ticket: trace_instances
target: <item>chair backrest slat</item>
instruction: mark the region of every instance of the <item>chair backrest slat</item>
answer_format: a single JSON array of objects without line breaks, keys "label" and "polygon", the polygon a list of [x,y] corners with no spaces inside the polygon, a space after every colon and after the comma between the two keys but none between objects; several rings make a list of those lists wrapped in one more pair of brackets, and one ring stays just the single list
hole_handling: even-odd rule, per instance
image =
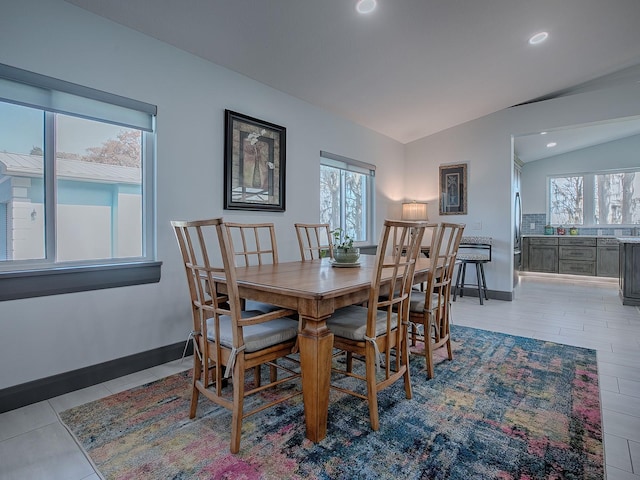
[{"label": "chair backrest slat", "polygon": [[261,223],[251,224],[226,222],[225,226],[228,232],[228,238],[232,251],[238,262],[245,266],[269,264],[274,264],[278,263],[278,255],[275,231],[275,227],[273,223]]},{"label": "chair backrest slat", "polygon": [[299,246],[302,261],[325,257],[333,258],[333,246],[331,240],[330,224],[310,224],[296,223],[295,228]]}]

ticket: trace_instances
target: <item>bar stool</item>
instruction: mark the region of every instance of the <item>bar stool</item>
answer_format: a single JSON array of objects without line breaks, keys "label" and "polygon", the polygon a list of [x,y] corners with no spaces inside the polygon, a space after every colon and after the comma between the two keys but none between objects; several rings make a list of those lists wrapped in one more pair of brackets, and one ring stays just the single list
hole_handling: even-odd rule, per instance
[{"label": "bar stool", "polygon": [[[484,264],[491,261],[492,251],[492,237],[472,237],[470,236],[461,238],[457,259],[459,263],[458,271],[454,291],[453,301],[455,301],[457,293],[460,292],[460,297],[464,297],[464,286],[476,286],[478,290],[478,294],[481,306],[483,303],[483,297],[488,300],[488,294],[484,270]],[[477,284],[465,284],[467,264],[475,264]]]}]

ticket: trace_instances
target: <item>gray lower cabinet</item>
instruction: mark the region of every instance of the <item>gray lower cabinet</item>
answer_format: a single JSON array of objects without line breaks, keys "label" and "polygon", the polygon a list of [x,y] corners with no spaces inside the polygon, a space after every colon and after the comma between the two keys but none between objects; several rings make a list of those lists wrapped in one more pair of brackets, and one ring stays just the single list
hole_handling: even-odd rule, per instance
[{"label": "gray lower cabinet", "polygon": [[620,296],[624,305],[640,305],[640,243],[621,243],[619,250],[620,274],[619,278]]},{"label": "gray lower cabinet", "polygon": [[547,237],[523,237],[523,248],[522,269],[526,271],[580,275],[610,277],[618,278],[619,272],[618,245],[617,239],[609,237],[567,236],[551,236]]},{"label": "gray lower cabinet", "polygon": [[597,238],[597,276],[618,278],[620,270],[619,263],[619,249],[618,240],[614,238]]},{"label": "gray lower cabinet", "polygon": [[551,273],[558,273],[558,238],[546,238],[530,237],[528,243],[527,260],[525,268],[529,271]]}]

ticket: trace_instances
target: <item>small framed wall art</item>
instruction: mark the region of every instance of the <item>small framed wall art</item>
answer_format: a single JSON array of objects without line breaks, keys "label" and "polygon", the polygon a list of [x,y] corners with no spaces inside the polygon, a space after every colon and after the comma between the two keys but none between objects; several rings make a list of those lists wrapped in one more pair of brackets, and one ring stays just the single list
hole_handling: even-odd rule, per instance
[{"label": "small framed wall art", "polygon": [[233,210],[285,211],[285,174],[286,152],[286,129],[287,128],[225,109],[224,193],[224,209]]},{"label": "small framed wall art", "polygon": [[462,164],[448,165],[441,165],[439,168],[439,178],[440,186],[439,190],[440,198],[440,207],[439,211],[440,215],[460,215],[467,214],[467,163]]}]

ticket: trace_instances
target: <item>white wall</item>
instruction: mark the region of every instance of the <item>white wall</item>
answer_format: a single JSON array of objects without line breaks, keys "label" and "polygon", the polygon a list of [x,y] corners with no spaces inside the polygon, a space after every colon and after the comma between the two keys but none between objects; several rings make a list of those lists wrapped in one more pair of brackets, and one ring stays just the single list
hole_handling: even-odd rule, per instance
[{"label": "white wall", "polygon": [[[293,223],[318,221],[319,177],[319,155],[320,149],[377,165],[377,231],[386,216],[399,216],[398,202],[402,197],[404,148],[401,144],[254,81],[84,11],[61,0],[3,0],[0,18],[0,62],[101,90],[158,105],[157,134],[157,258],[163,262],[161,283],[11,301],[0,302],[0,389],[185,340],[191,328],[186,285],[177,246],[168,222],[172,219],[190,219],[221,216],[247,222],[275,222],[281,262],[299,256]],[[286,213],[228,212],[222,209],[224,129],[224,109],[229,109],[287,127]]]},{"label": "white wall", "polygon": [[607,170],[636,167],[640,169],[640,134],[630,137],[605,143],[563,154],[550,157],[536,161],[526,163],[523,168],[522,185],[523,213],[546,213],[547,176],[552,175],[579,173],[588,173],[603,170]]},{"label": "white wall", "polygon": [[[466,224],[465,234],[491,236],[494,240],[494,254],[492,262],[485,267],[488,289],[504,292],[512,292],[513,248],[513,222],[514,194],[511,181],[513,168],[512,153],[512,136],[526,134],[565,126],[583,124],[640,114],[640,84],[636,84],[610,88],[507,109],[458,126],[416,141],[406,146],[405,177],[406,197],[430,201],[429,214],[432,220],[461,222]],[[468,215],[438,217],[438,166],[442,164],[468,162]]]}]

